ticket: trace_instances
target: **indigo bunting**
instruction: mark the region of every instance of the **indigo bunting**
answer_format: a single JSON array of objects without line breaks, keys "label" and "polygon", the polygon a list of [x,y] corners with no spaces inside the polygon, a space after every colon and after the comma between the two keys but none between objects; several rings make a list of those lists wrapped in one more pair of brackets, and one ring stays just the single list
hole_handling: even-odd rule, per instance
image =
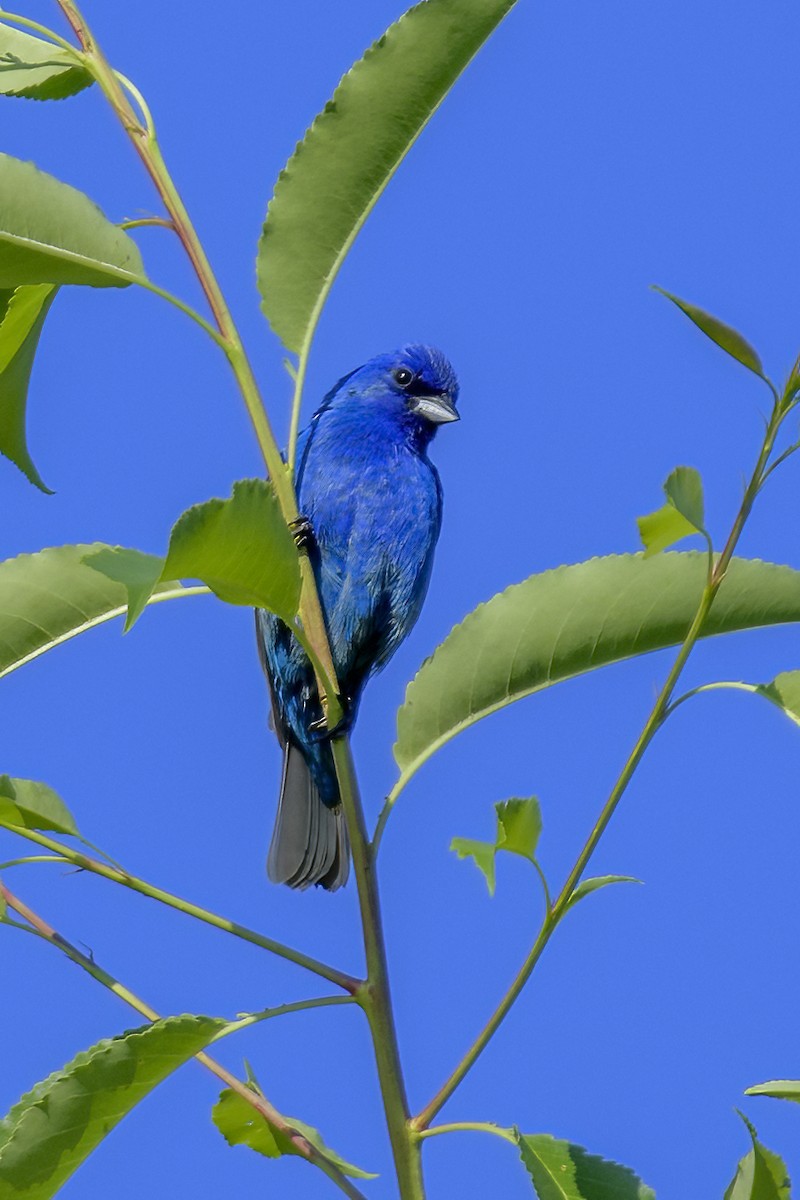
[{"label": "indigo bunting", "polygon": [[[442,484],[426,452],[439,424],[455,421],[458,384],[451,365],[438,350],[422,345],[408,345],[395,353],[380,355],[344,377],[330,391],[298,440],[295,480],[300,511],[307,522],[310,553],[346,715],[337,733],[351,727],[367,677],[386,663],[416,622],[428,587],[442,513]],[[270,880],[301,889],[315,883],[331,891],[345,884],[349,873],[349,845],[331,750],[313,670],[307,656],[286,625],[274,615],[258,609],[255,621],[260,654],[271,692],[273,723],[284,753],[279,805],[267,863]]]}]

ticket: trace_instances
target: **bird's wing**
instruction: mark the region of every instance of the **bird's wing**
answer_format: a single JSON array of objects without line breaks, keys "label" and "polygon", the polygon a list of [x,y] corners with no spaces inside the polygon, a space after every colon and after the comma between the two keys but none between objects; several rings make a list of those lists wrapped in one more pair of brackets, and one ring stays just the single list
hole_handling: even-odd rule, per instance
[{"label": "bird's wing", "polygon": [[259,659],[267,681],[270,700],[270,706],[269,725],[274,731],[282,748],[286,745],[286,727],[274,684],[267,653],[267,640],[269,636],[268,622],[272,619],[264,610],[254,609],[256,637]]}]

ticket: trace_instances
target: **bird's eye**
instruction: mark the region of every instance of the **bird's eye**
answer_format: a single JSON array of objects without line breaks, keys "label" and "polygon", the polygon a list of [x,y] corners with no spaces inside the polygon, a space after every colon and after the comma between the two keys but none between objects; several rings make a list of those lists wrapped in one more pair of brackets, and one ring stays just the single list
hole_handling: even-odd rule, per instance
[{"label": "bird's eye", "polygon": [[413,381],[414,377],[413,373],[408,368],[398,368],[394,373],[394,377],[396,381],[400,386],[405,387]]}]

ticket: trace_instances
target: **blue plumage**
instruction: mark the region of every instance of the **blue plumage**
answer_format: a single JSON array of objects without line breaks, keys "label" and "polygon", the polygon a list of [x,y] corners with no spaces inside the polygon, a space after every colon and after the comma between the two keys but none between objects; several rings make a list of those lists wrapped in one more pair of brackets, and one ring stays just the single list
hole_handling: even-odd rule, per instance
[{"label": "blue plumage", "polygon": [[[423,345],[409,345],[394,353],[378,356],[341,380],[327,396],[298,441],[296,480],[300,512],[310,521],[315,537],[311,552],[334,661],[349,721],[353,721],[366,678],[385,664],[416,622],[426,593],[441,522],[442,496],[438,475],[426,453],[438,424],[457,420],[458,383],[449,362],[439,351]],[[259,610],[256,616],[258,643],[272,694],[274,723],[285,754],[279,808],[268,861],[269,878],[300,888],[316,882],[333,891],[347,880],[349,851],[330,746],[314,727],[322,715],[311,664],[285,625],[275,616]]]}]

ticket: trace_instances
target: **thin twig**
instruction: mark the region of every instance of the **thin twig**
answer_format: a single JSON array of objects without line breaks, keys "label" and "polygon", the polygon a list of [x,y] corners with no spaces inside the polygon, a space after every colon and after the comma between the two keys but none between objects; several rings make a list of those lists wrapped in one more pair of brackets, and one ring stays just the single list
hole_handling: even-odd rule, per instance
[{"label": "thin twig", "polygon": [[19,835],[58,854],[73,865],[144,895],[214,927],[222,930],[296,964],[338,986],[351,995],[355,995],[361,986],[360,981],[314,958],[155,886],[131,874],[99,861],[56,841],[42,832],[13,825],[3,825],[8,831]]}]

